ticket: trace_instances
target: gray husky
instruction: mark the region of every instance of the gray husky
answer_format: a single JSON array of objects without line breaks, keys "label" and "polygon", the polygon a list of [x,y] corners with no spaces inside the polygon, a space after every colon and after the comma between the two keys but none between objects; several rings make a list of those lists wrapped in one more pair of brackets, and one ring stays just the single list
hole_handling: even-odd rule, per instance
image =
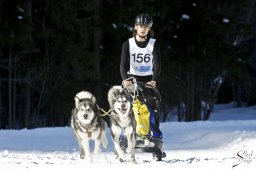
[{"label": "gray husky", "polygon": [[132,110],[132,106],[133,102],[131,96],[123,91],[122,87],[120,86],[114,86],[109,90],[108,95],[108,100],[110,107],[111,111],[110,118],[110,127],[111,131],[112,139],[114,143],[115,150],[120,161],[124,160],[125,156],[125,153],[120,145],[120,143],[119,139],[122,134],[122,130],[124,133],[127,138],[127,145],[126,152],[129,156],[129,161],[131,161],[135,162],[135,146],[136,142],[135,137],[135,120],[134,115]]},{"label": "gray husky", "polygon": [[82,91],[78,93],[77,93],[74,99],[75,101],[75,107],[72,111],[71,122],[71,127],[73,131],[75,137],[79,145],[80,151],[80,159],[84,159],[86,155],[89,158],[87,159],[91,159],[91,154],[90,149],[89,140],[93,140],[95,141],[94,148],[94,155],[98,155],[100,151],[100,145],[102,141],[104,147],[106,148],[108,143],[106,135],[106,129],[107,125],[106,122],[97,114],[99,113],[97,104],[96,103],[96,98],[90,92],[86,91]]}]

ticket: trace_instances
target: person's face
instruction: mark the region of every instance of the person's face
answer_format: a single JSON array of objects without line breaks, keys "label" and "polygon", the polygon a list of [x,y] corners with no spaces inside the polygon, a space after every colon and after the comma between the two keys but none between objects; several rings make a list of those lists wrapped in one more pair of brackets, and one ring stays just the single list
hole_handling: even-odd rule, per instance
[{"label": "person's face", "polygon": [[137,34],[143,37],[147,35],[150,29],[151,28],[146,26],[140,25],[135,25],[135,30],[137,30]]}]

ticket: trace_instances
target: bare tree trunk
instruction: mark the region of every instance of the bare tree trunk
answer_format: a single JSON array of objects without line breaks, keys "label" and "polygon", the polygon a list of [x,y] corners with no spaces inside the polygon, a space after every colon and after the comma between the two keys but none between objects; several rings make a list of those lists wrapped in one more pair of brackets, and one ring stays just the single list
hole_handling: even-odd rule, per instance
[{"label": "bare tree trunk", "polygon": [[[30,77],[31,79],[31,74],[30,69],[26,76],[27,82],[25,84],[24,90],[25,98],[24,102],[25,102],[24,108],[24,112],[25,116],[24,115],[25,122],[25,126],[28,127],[30,126],[30,120],[29,120],[31,113],[31,84]],[[28,19],[27,30],[27,36],[28,36],[30,41],[32,42],[32,36],[30,30],[30,29],[32,26],[32,0],[25,0],[24,2],[25,12],[26,10],[25,14]],[[33,67],[32,66],[31,61],[31,57],[29,57],[28,64],[29,68]]]},{"label": "bare tree trunk", "polygon": [[2,123],[3,115],[2,117],[3,113],[3,109],[2,98],[2,86],[1,88],[2,84],[1,79],[0,81],[0,129],[2,129]]},{"label": "bare tree trunk", "polygon": [[14,55],[14,64],[13,69],[14,67],[13,72],[14,70],[13,77],[13,81],[14,79],[13,84],[13,92],[12,97],[13,95],[12,99],[13,99],[12,109],[13,107],[12,113],[13,111],[13,125],[14,127],[12,128],[17,128],[17,124],[16,117],[17,113],[16,115],[16,106],[17,108],[16,103],[16,96],[17,98],[16,93],[16,84],[17,86],[16,80],[17,76],[16,67],[16,55]]},{"label": "bare tree trunk", "polygon": [[187,87],[186,92],[187,90],[186,95],[186,109],[187,107],[186,112],[186,121],[191,121],[191,93],[190,78],[191,77],[190,74],[192,73],[189,73],[187,77]]},{"label": "bare tree trunk", "polygon": [[0,0],[0,22],[2,19],[2,10],[1,12],[3,0]]},{"label": "bare tree trunk", "polygon": [[[25,127],[28,127],[30,123],[30,119],[28,118],[30,118],[31,108],[31,86],[30,88],[31,83],[26,83],[24,89],[24,96],[25,94],[24,98],[25,104],[24,108],[25,120]],[[25,76],[29,78],[31,76],[29,72],[28,74],[29,75]]]},{"label": "bare tree trunk", "polygon": [[100,0],[95,0],[94,2],[95,7],[94,14],[94,29],[95,27],[94,36],[94,52],[96,56],[97,60],[95,63],[96,79],[99,80],[101,76],[100,73],[100,61],[101,55],[102,37],[102,30],[100,24],[101,26],[100,22],[101,24],[100,16],[101,18],[100,10],[102,6],[102,1]]},{"label": "bare tree trunk", "polygon": [[195,120],[195,114],[196,116],[195,109],[195,95],[196,97],[195,92],[195,79],[194,68],[192,68],[191,75],[191,90],[190,88],[191,92],[191,100],[190,98],[191,102],[191,119],[192,121]]},{"label": "bare tree trunk", "polygon": [[[96,75],[95,77],[96,81],[100,80],[101,78],[101,66],[100,66],[102,45],[102,35],[101,18],[101,13],[100,13],[102,6],[102,0],[95,0],[94,3],[95,8],[94,9],[94,53],[96,58],[95,65],[95,71]],[[102,89],[100,85],[97,85],[95,89],[96,96],[100,96],[101,93],[102,95]]]},{"label": "bare tree trunk", "polygon": [[179,68],[179,77],[178,75],[179,79],[178,78],[179,82],[179,88],[178,97],[179,95],[177,110],[178,117],[178,121],[185,121],[186,119],[186,109],[187,105],[185,104],[186,102],[184,100],[184,89],[182,88],[183,86],[183,81],[182,76],[183,78],[182,71],[181,72],[182,68],[180,66]]},{"label": "bare tree trunk", "polygon": [[[32,27],[32,0],[25,0],[24,2],[25,14],[28,19],[29,28],[31,25]],[[28,34],[29,32],[28,36],[31,38],[32,37],[29,31]]]},{"label": "bare tree trunk", "polygon": [[[201,95],[199,90],[197,90],[197,88],[201,89],[200,88],[197,82],[198,75],[196,75],[197,68],[194,68],[197,66],[192,66],[191,64],[191,68],[187,78],[187,97],[186,95],[187,101],[186,105],[187,109],[186,121],[191,121],[200,120],[201,118],[201,100]],[[188,44],[187,51],[187,57],[189,58],[193,56],[194,52],[194,44]]]},{"label": "bare tree trunk", "polygon": [[201,96],[197,93],[196,88],[196,83],[194,70],[192,67],[191,71],[188,76],[187,83],[188,83],[187,88],[187,121],[192,121],[200,119],[200,111],[199,105],[200,101],[199,96]]},{"label": "bare tree trunk", "polygon": [[255,8],[255,6],[256,0],[252,0],[252,3],[250,7],[251,7],[250,10],[247,11],[249,12],[247,18],[247,23],[249,24],[251,20],[252,15]]},{"label": "bare tree trunk", "polygon": [[8,128],[12,128],[12,121],[13,117],[12,112],[12,46],[10,43],[9,48],[9,71],[8,86],[8,95],[9,99],[8,97],[9,102],[8,119]]}]

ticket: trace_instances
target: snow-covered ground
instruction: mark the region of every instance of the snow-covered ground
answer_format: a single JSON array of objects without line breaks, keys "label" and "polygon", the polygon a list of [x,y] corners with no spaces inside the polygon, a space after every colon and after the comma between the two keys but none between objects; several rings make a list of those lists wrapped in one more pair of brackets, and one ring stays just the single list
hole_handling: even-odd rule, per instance
[{"label": "snow-covered ground", "polygon": [[102,148],[102,153],[98,156],[93,156],[92,163],[85,160],[80,160],[78,146],[69,127],[44,128],[40,128],[29,130],[25,129],[21,130],[0,130],[0,170],[21,170],[28,169],[39,170],[62,169],[60,168],[82,170],[87,169],[91,170],[102,169],[142,169],[173,169],[177,170],[181,169],[198,170],[232,170],[255,170],[256,166],[256,107],[231,109],[228,105],[218,105],[211,117],[210,121],[201,121],[188,123],[170,122],[161,124],[161,129],[164,135],[164,149],[167,155],[161,162],[153,161],[151,153],[136,153],[137,164],[126,162],[119,162],[114,158],[113,151],[113,144],[108,133],[109,145],[107,149]]}]

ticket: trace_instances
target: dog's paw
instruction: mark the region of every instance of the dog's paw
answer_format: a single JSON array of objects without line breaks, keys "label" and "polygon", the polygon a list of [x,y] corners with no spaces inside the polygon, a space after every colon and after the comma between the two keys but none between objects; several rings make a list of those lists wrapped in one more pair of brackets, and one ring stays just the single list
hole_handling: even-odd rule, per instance
[{"label": "dog's paw", "polygon": [[124,159],[120,158],[119,159],[120,162],[124,162]]},{"label": "dog's paw", "polygon": [[129,162],[136,163],[135,157],[132,157],[128,159]]},{"label": "dog's paw", "polygon": [[84,159],[85,158],[85,154],[80,154],[80,159]]},{"label": "dog's paw", "polygon": [[118,155],[114,155],[114,158],[117,159],[120,157]]},{"label": "dog's paw", "polygon": [[126,153],[129,153],[127,154],[131,153],[132,149],[131,147],[127,147],[126,149]]},{"label": "dog's paw", "polygon": [[125,155],[122,151],[119,156],[119,158],[123,159],[124,161],[125,159]]},{"label": "dog's paw", "polygon": [[84,160],[82,160],[86,163],[92,163],[93,161],[92,157],[90,156],[86,156]]},{"label": "dog's paw", "polygon": [[117,153],[115,154],[114,155],[115,159],[120,160],[118,161],[123,162],[125,159],[125,154],[118,155]]},{"label": "dog's paw", "polygon": [[94,152],[94,155],[99,155],[100,154],[100,150],[94,150],[93,154]]}]

